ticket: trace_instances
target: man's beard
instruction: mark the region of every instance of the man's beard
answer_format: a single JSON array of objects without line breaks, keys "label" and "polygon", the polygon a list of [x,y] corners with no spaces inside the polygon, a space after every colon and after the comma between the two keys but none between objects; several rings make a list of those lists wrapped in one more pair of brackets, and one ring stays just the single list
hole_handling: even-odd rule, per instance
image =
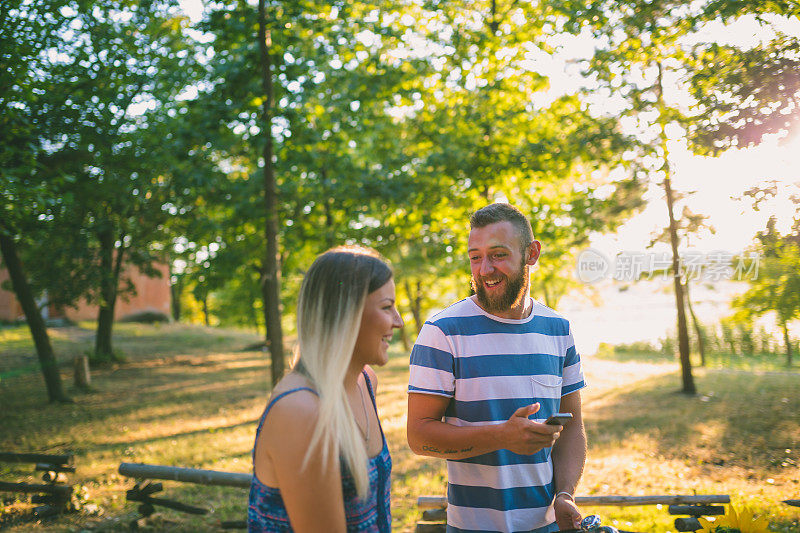
[{"label": "man's beard", "polygon": [[491,297],[487,293],[482,276],[477,282],[473,277],[471,281],[472,287],[481,306],[488,312],[505,312],[520,303],[527,294],[529,282],[529,266],[523,261],[517,274],[510,276],[505,276],[506,284],[506,288],[501,294]]}]

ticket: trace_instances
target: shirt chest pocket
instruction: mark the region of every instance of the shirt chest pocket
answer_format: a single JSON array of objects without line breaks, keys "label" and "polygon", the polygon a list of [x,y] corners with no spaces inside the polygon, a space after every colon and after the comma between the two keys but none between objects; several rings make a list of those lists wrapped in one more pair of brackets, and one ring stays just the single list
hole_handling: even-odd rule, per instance
[{"label": "shirt chest pocket", "polygon": [[533,398],[542,400],[551,399],[560,399],[563,379],[561,376],[553,375],[541,374],[530,376],[530,380]]}]

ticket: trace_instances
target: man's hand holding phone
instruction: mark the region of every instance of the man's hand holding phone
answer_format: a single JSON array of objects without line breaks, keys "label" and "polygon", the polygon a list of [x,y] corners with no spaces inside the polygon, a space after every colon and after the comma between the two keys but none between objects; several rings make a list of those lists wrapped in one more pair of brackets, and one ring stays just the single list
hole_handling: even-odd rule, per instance
[{"label": "man's hand holding phone", "polygon": [[[552,447],[559,435],[560,424],[544,424],[532,420],[528,418],[540,410],[540,403],[535,403],[518,409],[509,420],[496,427],[501,432],[499,436],[502,443],[501,447],[516,453],[526,455],[535,453],[544,448]],[[561,420],[572,417],[568,412]]]},{"label": "man's hand holding phone", "polygon": [[545,424],[551,425],[562,426],[566,425],[567,422],[573,418],[572,413],[556,413],[546,419]]}]

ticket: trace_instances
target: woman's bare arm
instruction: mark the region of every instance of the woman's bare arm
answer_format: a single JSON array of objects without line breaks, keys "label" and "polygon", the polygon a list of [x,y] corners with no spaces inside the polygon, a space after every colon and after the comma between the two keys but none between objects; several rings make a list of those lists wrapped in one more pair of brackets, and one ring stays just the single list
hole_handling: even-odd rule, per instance
[{"label": "woman's bare arm", "polygon": [[314,453],[303,469],[303,464],[318,417],[318,401],[315,395],[307,391],[299,391],[283,398],[272,407],[265,421],[256,451],[256,463],[265,459],[270,460],[292,528],[298,533],[323,531],[346,532],[346,521],[342,491],[340,468],[338,455],[334,453],[324,461],[320,453]]}]

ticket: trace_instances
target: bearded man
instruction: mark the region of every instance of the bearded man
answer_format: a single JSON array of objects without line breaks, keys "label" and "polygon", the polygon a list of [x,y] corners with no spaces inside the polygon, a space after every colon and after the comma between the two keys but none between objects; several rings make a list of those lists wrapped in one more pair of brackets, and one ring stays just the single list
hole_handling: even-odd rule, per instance
[{"label": "bearded man", "polygon": [[[568,321],[529,296],[530,268],[539,258],[542,243],[535,241],[529,220],[519,210],[507,204],[495,203],[480,209],[471,216],[468,249],[474,295],[453,304],[426,321],[411,353],[407,429],[408,444],[416,454],[447,459],[448,473],[447,532],[485,531],[546,533],[578,527],[582,516],[572,498],[585,465],[586,439],[581,413],[580,391],[585,385],[581,364]],[[574,417],[563,426],[543,423],[556,412],[569,412]]]}]

